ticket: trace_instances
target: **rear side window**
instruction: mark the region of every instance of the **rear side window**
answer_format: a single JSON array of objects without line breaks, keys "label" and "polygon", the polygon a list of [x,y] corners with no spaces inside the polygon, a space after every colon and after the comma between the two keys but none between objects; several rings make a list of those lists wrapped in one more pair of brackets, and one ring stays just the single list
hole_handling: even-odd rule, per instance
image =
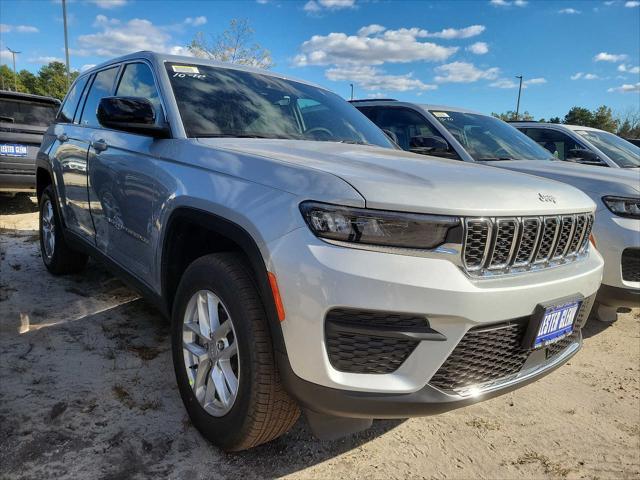
[{"label": "rear side window", "polygon": [[148,65],[141,63],[127,64],[118,86],[116,96],[128,96],[145,98],[151,102],[159,115],[161,110],[158,91],[155,84],[153,75]]},{"label": "rear side window", "polygon": [[54,121],[58,106],[54,104],[48,104],[26,100],[0,98],[0,123],[9,123],[22,124],[36,126],[47,126]]},{"label": "rear side window", "polygon": [[63,105],[56,119],[57,122],[66,123],[72,123],[80,98],[88,80],[88,76],[85,76],[78,79],[72,87],[66,97]]},{"label": "rear side window", "polygon": [[83,126],[98,128],[100,125],[97,119],[97,108],[101,99],[111,95],[116,76],[118,71],[118,67],[114,67],[109,69],[98,72],[91,86],[84,106],[80,123]]}]

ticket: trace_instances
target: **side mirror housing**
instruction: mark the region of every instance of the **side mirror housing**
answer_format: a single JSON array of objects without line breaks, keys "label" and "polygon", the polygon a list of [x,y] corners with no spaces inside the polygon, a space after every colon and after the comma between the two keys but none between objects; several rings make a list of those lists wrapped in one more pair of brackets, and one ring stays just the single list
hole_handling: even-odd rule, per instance
[{"label": "side mirror housing", "polygon": [[568,151],[567,160],[572,161],[577,163],[581,163],[593,165],[602,165],[603,163],[601,159],[595,153],[590,150],[577,148],[579,149],[573,149]]},{"label": "side mirror housing", "polygon": [[145,98],[133,97],[106,97],[101,99],[97,111],[97,118],[101,125],[107,128],[159,138],[167,138],[170,134],[170,130],[166,124],[157,124],[156,112],[151,102]]},{"label": "side mirror housing", "polygon": [[409,151],[421,154],[428,154],[448,152],[449,148],[448,143],[444,139],[437,137],[431,137],[417,136],[410,139],[410,144]]}]

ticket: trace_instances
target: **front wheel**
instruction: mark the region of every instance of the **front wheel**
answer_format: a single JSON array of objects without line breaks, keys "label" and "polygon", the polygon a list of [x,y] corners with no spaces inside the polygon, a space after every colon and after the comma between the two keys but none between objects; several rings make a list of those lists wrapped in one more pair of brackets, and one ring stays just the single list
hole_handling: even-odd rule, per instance
[{"label": "front wheel", "polygon": [[184,273],[177,290],[172,317],[172,341],[173,359],[177,382],[183,401],[194,426],[211,442],[228,451],[244,450],[269,441],[283,434],[291,428],[299,416],[299,409],[296,403],[283,389],[275,362],[269,327],[262,302],[241,257],[235,254],[223,253],[207,255],[193,262]]},{"label": "front wheel", "polygon": [[85,266],[88,259],[87,255],[83,254],[72,249],[65,240],[62,229],[62,223],[55,205],[55,198],[53,190],[51,186],[47,186],[44,190],[39,201],[39,227],[41,255],[44,263],[49,272],[56,275],[80,272]]}]

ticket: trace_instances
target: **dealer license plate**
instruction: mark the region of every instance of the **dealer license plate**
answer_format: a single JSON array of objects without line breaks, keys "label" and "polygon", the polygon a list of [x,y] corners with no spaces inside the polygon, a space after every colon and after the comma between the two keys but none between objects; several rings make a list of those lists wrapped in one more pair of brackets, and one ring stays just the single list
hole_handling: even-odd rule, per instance
[{"label": "dealer license plate", "polygon": [[533,348],[545,347],[560,340],[568,335],[573,331],[575,319],[581,302],[575,301],[559,306],[548,307],[545,312],[537,332],[534,342]]},{"label": "dealer license plate", "polygon": [[23,157],[27,155],[27,146],[23,145],[15,144],[0,144],[0,155],[5,156]]}]

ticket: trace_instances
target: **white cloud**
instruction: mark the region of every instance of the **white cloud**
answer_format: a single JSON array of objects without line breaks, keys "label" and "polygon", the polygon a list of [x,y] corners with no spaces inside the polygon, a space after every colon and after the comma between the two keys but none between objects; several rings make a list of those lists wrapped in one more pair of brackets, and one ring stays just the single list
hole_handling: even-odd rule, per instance
[{"label": "white cloud", "polygon": [[357,33],[358,33],[358,36],[367,36],[374,35],[378,33],[380,33],[386,30],[387,29],[383,26],[378,24],[370,24],[372,25],[365,26],[359,29]]},{"label": "white cloud", "polygon": [[434,69],[436,73],[435,81],[439,83],[469,83],[484,79],[491,80],[496,79],[499,73],[499,69],[495,67],[484,70],[478,68],[470,63],[458,61],[439,66]]},{"label": "white cloud", "polygon": [[489,52],[489,49],[487,43],[483,42],[477,42],[467,47],[466,50],[470,51],[472,53],[479,55],[483,55]]},{"label": "white cloud", "polygon": [[640,82],[633,84],[624,84],[618,87],[613,88],[609,88],[607,91],[611,93],[612,92],[625,93],[636,92],[640,92]]},{"label": "white cloud", "polygon": [[625,3],[625,7],[629,8],[633,8],[640,7],[640,1],[632,0],[633,1],[628,1]]},{"label": "white cloud", "polygon": [[196,17],[187,17],[184,21],[185,24],[195,26],[199,26],[203,25],[207,23],[207,17],[203,16],[200,16]]},{"label": "white cloud", "polygon": [[309,13],[315,14],[320,12],[324,10],[338,10],[348,8],[355,8],[355,0],[310,0],[304,5],[303,10]]},{"label": "white cloud", "polygon": [[24,33],[36,33],[40,31],[37,27],[28,25],[18,25],[0,24],[0,33],[7,33],[11,32]]},{"label": "white cloud", "polygon": [[96,66],[96,64],[85,64],[81,66],[79,70],[81,72],[83,72],[92,68]]},{"label": "white cloud", "polygon": [[640,73],[640,66],[635,66],[622,64],[618,66],[617,70],[621,72],[636,74]]},{"label": "white cloud", "polygon": [[380,68],[369,66],[349,66],[347,67],[337,67],[328,69],[324,74],[328,79],[334,81],[349,81],[355,83],[365,90],[380,90],[397,91],[420,90],[432,90],[437,88],[437,86],[424,83],[418,79],[414,78],[412,73],[401,75],[390,75]]},{"label": "white cloud", "polygon": [[567,14],[572,15],[579,14],[582,12],[579,10],[577,10],[573,8],[565,8],[560,10],[559,9],[558,13],[563,14]]},{"label": "white cloud", "polygon": [[451,28],[447,28],[442,30],[438,32],[431,32],[425,31],[424,37],[428,37],[446,39],[461,39],[468,38],[479,35],[487,28],[482,25],[471,25],[471,26],[459,29]]},{"label": "white cloud", "polygon": [[[502,78],[488,85],[495,88],[508,89],[516,88],[519,86],[519,82],[512,79],[505,78]],[[523,89],[528,87],[530,85],[544,84],[548,81],[542,77],[538,77],[523,81]]]},{"label": "white cloud", "polygon": [[115,22],[100,14],[96,19],[96,25],[102,29],[99,33],[80,35],[77,41],[79,48],[73,50],[73,54],[80,56],[96,55],[106,57],[112,57],[143,50],[149,50],[159,52],[186,54],[185,47],[174,46],[170,45],[171,36],[164,29],[156,26],[147,19],[133,19],[125,23]]},{"label": "white cloud", "polygon": [[104,15],[101,14],[97,15],[92,26],[97,28],[102,27],[109,25],[116,25],[121,24],[119,20],[115,18],[109,18]]},{"label": "white cloud", "polygon": [[629,57],[625,54],[612,54],[605,52],[600,52],[592,59],[597,62],[601,61],[612,62],[620,62],[625,60]]},{"label": "white cloud", "polygon": [[[331,33],[325,36],[315,35],[301,45],[301,53],[294,58],[294,64],[298,66],[315,65],[333,65],[358,64],[379,65],[386,62],[401,63],[416,61],[444,61],[457,51],[459,47],[445,47],[429,42],[420,42],[418,38],[424,38],[427,32],[417,28],[403,28],[396,30],[381,30],[378,25],[371,31],[371,25],[360,30],[358,35],[348,35],[344,33]],[[376,36],[371,36],[372,31],[376,32]]]},{"label": "white cloud", "polygon": [[89,0],[89,2],[94,4],[100,8],[106,9],[110,9],[117,8],[123,6],[127,4],[127,0]]},{"label": "white cloud", "polygon": [[521,7],[525,7],[528,3],[528,1],[524,0],[490,0],[490,2],[489,2],[492,6],[501,7],[508,7],[512,6]]},{"label": "white cloud", "polygon": [[581,79],[588,80],[595,80],[600,78],[598,75],[590,73],[577,72],[577,73],[571,76],[570,79],[573,80],[577,80]]},{"label": "white cloud", "polygon": [[64,60],[62,58],[53,56],[41,56],[37,57],[33,57],[28,59],[29,63],[39,64],[47,64],[51,62],[59,62],[64,63]]}]

